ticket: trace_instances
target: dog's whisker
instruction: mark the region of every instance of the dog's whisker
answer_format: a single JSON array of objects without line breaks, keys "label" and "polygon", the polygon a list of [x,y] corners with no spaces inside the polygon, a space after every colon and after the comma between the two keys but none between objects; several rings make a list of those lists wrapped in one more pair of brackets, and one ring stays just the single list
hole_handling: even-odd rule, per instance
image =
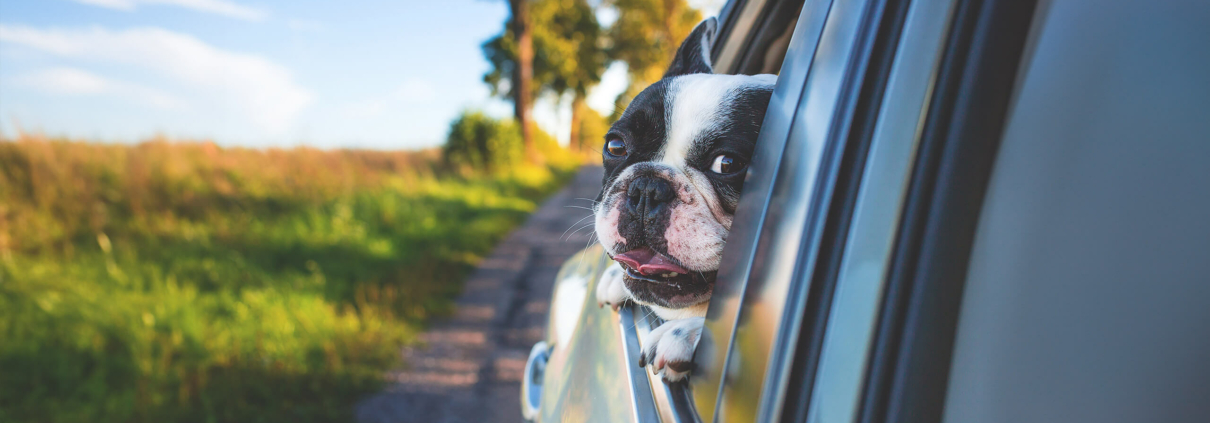
[{"label": "dog's whisker", "polygon": [[572,232],[568,235],[568,239],[569,239],[577,233],[582,230],[590,227],[595,225],[595,223],[589,223],[579,228]]},{"label": "dog's whisker", "polygon": [[[595,242],[597,238],[595,230],[593,231],[590,236],[588,241],[582,249],[583,250],[588,248],[591,243]],[[583,266],[584,254],[580,254],[580,259],[577,265],[578,267]]]},{"label": "dog's whisker", "polygon": [[636,328],[638,323],[640,320],[644,320],[648,317],[650,317],[653,313],[654,315],[654,309],[647,308],[647,312],[642,316],[638,319],[635,319],[633,324],[632,325],[628,330],[632,330]]},{"label": "dog's whisker", "polygon": [[[580,219],[576,222],[569,226],[560,237],[561,240],[564,240],[564,236],[566,236],[568,231],[569,231],[574,227],[584,221],[584,220],[594,216],[595,215],[591,214],[589,215],[584,217]],[[569,236],[568,239],[570,239]]]},{"label": "dog's whisker", "polygon": [[560,237],[560,240],[565,242],[570,240],[578,231],[584,229],[583,225],[582,227],[576,228],[577,223],[565,230],[564,235]]}]

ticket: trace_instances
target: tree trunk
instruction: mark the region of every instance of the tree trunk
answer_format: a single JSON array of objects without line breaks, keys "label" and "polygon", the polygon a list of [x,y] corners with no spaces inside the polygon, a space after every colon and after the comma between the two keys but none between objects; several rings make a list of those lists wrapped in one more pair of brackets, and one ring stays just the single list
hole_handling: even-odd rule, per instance
[{"label": "tree trunk", "polygon": [[529,0],[509,0],[512,17],[511,22],[515,36],[517,37],[518,53],[516,64],[517,68],[514,74],[514,84],[513,89],[515,117],[520,127],[526,156],[529,161],[535,163],[541,160],[535,147],[532,131],[533,127],[531,116],[533,65],[532,27],[529,16]]},{"label": "tree trunk", "polygon": [[585,143],[581,136],[581,128],[584,109],[586,106],[586,100],[583,95],[578,93],[573,96],[571,111],[571,126],[568,146],[570,150],[578,152],[583,151]]}]

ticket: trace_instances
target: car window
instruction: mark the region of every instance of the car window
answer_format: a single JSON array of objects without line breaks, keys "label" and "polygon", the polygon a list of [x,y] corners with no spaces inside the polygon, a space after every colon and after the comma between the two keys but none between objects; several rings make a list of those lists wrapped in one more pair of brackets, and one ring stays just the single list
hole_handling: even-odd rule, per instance
[{"label": "car window", "polygon": [[1210,2],[1082,1],[1058,0],[1040,3],[980,219],[963,296],[944,414],[946,422],[1165,422],[1206,421],[1210,414],[1210,367],[1204,362],[1210,351],[1210,219],[1210,141],[1210,37],[1206,37],[1206,22],[1210,22]]},{"label": "car window", "polygon": [[[813,375],[803,367],[793,370],[804,373],[804,383],[813,383],[811,390],[803,389],[798,397],[787,400],[787,409],[798,408],[797,416],[785,411],[789,421],[824,422],[856,422],[861,393],[876,329],[877,319],[901,215],[924,117],[928,110],[930,88],[942,53],[949,19],[955,0],[917,0],[910,3],[888,77],[851,217],[826,321],[817,367]],[[811,349],[799,347],[799,354],[810,355]]]},{"label": "car window", "polygon": [[[817,216],[825,213],[813,204],[827,204],[818,198],[830,191],[814,189],[834,174],[832,167],[823,173],[821,163],[830,166],[834,160],[822,160],[837,150],[834,140],[844,137],[830,124],[844,108],[839,106],[867,1],[809,1],[804,4],[777,89],[793,94],[780,97],[776,91],[765,122],[781,121],[781,126],[763,128],[757,153],[724,255],[707,319],[707,332],[721,347],[712,351],[699,345],[697,363],[708,371],[693,384],[700,411],[705,408],[701,397],[712,390],[719,395],[712,414],[702,416],[720,421],[768,420],[776,402],[765,398],[783,398],[788,372],[782,372],[795,337],[809,284],[800,279],[800,259],[813,251],[819,240]],[[806,74],[805,80],[789,78],[791,68]],[[718,378],[725,371],[725,381]]]},{"label": "car window", "polygon": [[[715,421],[716,402],[726,367],[728,348],[739,311],[739,305],[752,263],[765,214],[770,204],[772,185],[800,99],[814,53],[826,18],[830,0],[809,0],[802,5],[800,16],[793,21],[795,27],[780,70],[777,84],[770,102],[755,153],[745,182],[744,193],[737,208],[708,312],[706,326],[694,358],[698,370],[690,380],[695,406],[702,421]],[[731,72],[738,72],[746,65],[724,48],[719,60]]]}]

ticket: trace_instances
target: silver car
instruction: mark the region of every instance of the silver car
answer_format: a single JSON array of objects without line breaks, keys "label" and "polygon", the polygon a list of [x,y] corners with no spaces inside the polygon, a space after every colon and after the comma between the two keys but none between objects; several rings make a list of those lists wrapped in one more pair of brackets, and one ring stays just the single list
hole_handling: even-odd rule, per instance
[{"label": "silver car", "polygon": [[668,385],[636,365],[642,334],[660,323],[642,308],[600,309],[591,293],[608,260],[597,246],[566,262],[556,281],[546,340],[534,346],[525,371],[522,400],[525,417],[538,422],[1146,422],[1210,422],[1210,103],[1210,2],[1191,0],[738,0],[724,6],[714,55],[717,72],[779,74],[715,287],[693,374],[686,383]]}]

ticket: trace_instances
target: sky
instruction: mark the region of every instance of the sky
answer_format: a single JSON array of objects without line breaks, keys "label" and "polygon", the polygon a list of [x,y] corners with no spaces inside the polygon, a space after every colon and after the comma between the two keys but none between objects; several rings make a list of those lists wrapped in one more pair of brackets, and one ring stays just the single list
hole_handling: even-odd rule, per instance
[{"label": "sky", "polygon": [[[108,142],[135,142],[159,135],[177,139],[212,140],[220,144],[259,147],[311,146],[325,148],[415,149],[441,145],[451,121],[465,109],[478,109],[500,117],[511,116],[511,104],[491,97],[481,76],[490,69],[479,46],[501,30],[509,12],[505,0],[359,1],[214,0],[0,0],[0,134],[10,137],[22,131]],[[611,112],[613,98],[626,86],[625,65],[614,65],[589,99],[589,105],[605,113]],[[541,127],[566,139],[569,108],[555,99],[540,99],[534,113]],[[692,0],[708,15],[719,9],[722,0]]]}]

